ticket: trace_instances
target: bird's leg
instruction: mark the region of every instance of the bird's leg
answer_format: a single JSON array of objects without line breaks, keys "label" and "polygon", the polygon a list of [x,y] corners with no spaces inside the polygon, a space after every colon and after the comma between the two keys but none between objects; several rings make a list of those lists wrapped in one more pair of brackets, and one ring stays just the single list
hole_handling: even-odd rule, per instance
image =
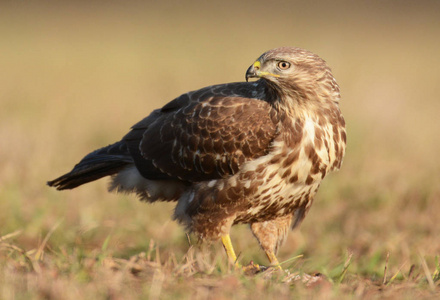
[{"label": "bird's leg", "polygon": [[283,270],[282,269],[276,256],[275,253],[269,250],[264,252],[266,253],[266,255],[270,262],[272,266],[274,266],[281,270]]},{"label": "bird's leg", "polygon": [[256,273],[261,271],[261,269],[259,265],[255,264],[252,263],[247,266],[241,266],[237,261],[237,257],[233,248],[231,240],[229,234],[228,234],[221,237],[222,242],[229,260],[233,262],[236,269],[241,269],[243,272],[248,273]]},{"label": "bird's leg", "polygon": [[233,248],[231,240],[229,234],[227,234],[221,237],[222,243],[225,249],[227,255],[230,261],[233,262],[236,267],[239,267],[239,265],[237,261],[237,257]]},{"label": "bird's leg", "polygon": [[287,215],[279,218],[268,221],[252,223],[251,228],[252,232],[259,242],[262,248],[265,252],[272,266],[276,267],[279,269],[281,269],[279,262],[276,256],[276,253],[278,249],[284,241],[290,228],[292,221],[292,215]]}]

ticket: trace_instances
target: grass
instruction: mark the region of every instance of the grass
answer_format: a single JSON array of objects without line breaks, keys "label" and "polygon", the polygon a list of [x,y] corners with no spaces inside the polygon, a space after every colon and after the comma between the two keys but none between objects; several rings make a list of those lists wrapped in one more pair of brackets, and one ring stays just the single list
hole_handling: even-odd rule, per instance
[{"label": "grass", "polygon": [[[438,4],[427,1],[418,4],[389,1],[385,4],[372,2],[319,4],[289,4],[271,1],[271,14],[263,2],[225,2],[218,7],[213,4],[191,4],[181,7],[175,3],[85,4],[1,4],[0,15],[0,192],[0,299],[188,299],[298,298],[339,299],[432,299],[440,297],[440,224],[437,219],[440,208],[439,110],[439,74],[440,56]],[[268,272],[250,276],[235,271],[228,265],[221,244],[200,245],[171,220],[173,205],[168,203],[149,205],[137,201],[134,196],[107,194],[105,179],[66,193],[45,187],[45,182],[69,170],[85,153],[119,139],[131,125],[181,93],[214,83],[243,80],[245,70],[257,56],[267,49],[283,45],[298,45],[317,52],[329,62],[341,87],[343,99],[341,104],[348,128],[348,150],[341,171],[325,178],[312,209],[299,230],[293,231],[278,255],[285,273]],[[267,264],[266,259],[246,226],[236,226],[230,235],[242,263]],[[311,281],[294,280],[300,275]],[[318,273],[322,276],[306,277]]]}]

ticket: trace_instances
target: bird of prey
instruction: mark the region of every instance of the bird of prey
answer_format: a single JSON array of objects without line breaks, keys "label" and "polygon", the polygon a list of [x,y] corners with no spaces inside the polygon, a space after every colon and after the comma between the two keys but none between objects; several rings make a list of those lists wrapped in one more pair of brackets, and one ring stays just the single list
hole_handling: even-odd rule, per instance
[{"label": "bird of prey", "polygon": [[[111,176],[110,191],[133,192],[146,202],[167,201],[176,202],[174,218],[201,240],[222,240],[229,260],[237,264],[237,257],[232,246],[229,233],[234,224],[248,224],[273,266],[279,265],[276,254],[291,228],[298,226],[307,214],[322,180],[330,172],[340,168],[345,151],[346,141],[345,123],[339,107],[340,93],[338,85],[325,61],[310,51],[294,47],[281,47],[264,52],[246,71],[246,82],[229,83],[211,86],[183,94],[137,123],[120,141],[92,152],[84,157],[70,172],[47,183],[60,190],[73,188],[105,176]],[[249,77],[258,79],[248,82]]]}]

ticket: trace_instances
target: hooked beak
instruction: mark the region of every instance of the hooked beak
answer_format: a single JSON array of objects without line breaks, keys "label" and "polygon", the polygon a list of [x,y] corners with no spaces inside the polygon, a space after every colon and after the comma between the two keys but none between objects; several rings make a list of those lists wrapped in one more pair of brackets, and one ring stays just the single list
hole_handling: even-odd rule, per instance
[{"label": "hooked beak", "polygon": [[249,67],[246,73],[246,80],[247,82],[249,78],[274,77],[280,77],[280,75],[271,73],[266,71],[261,71],[261,64],[258,60],[254,62],[254,64]]},{"label": "hooked beak", "polygon": [[257,61],[247,69],[245,79],[246,77],[246,82],[248,82],[249,78],[256,78],[260,77],[260,69],[261,65],[259,61]]}]

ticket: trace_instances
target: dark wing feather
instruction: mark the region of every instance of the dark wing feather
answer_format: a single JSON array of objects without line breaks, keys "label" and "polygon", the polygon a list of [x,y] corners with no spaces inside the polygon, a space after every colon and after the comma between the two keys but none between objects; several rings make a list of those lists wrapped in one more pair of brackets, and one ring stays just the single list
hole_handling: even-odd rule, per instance
[{"label": "dark wing feather", "polygon": [[[256,83],[234,83],[223,85],[213,86],[185,94],[175,99],[134,126],[132,131],[125,138],[136,164],[142,175],[148,178],[155,178],[156,174],[193,182],[221,178],[236,173],[241,165],[245,162],[267,154],[271,143],[277,132],[277,115],[269,102],[262,101],[264,89]],[[136,153],[139,139],[141,132],[143,136],[140,145],[140,153]]]},{"label": "dark wing feather", "polygon": [[177,177],[170,176],[162,172],[153,165],[152,160],[146,159],[142,156],[140,149],[140,144],[143,137],[144,132],[148,129],[151,124],[161,118],[162,114],[160,110],[154,110],[150,115],[139,122],[133,126],[131,131],[123,137],[122,141],[124,141],[127,146],[128,150],[132,157],[136,167],[143,177],[154,180],[171,179]]}]

